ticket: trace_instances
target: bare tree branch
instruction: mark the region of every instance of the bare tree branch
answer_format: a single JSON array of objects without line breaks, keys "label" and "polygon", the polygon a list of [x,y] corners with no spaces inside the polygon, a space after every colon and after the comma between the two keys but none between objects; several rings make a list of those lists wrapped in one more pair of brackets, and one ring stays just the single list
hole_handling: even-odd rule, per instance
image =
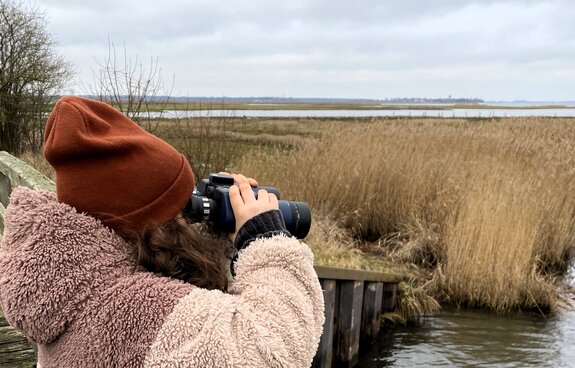
[{"label": "bare tree branch", "polygon": [[54,96],[73,75],[71,64],[55,53],[55,42],[47,30],[46,17],[44,13],[34,8],[25,6],[21,3],[8,0],[0,0],[0,149],[18,154],[27,149],[38,151],[42,145],[43,123]]},{"label": "bare tree branch", "polygon": [[[113,105],[130,118],[149,131],[154,131],[156,127],[152,113],[161,113],[170,101],[173,84],[173,78],[170,88],[165,89],[158,58],[150,58],[149,65],[145,67],[138,56],[133,59],[128,55],[127,48],[123,44],[122,56],[118,58],[118,53],[115,44],[108,39],[108,55],[104,61],[99,63],[99,69],[93,72],[93,84],[87,86],[87,93]],[[156,107],[152,112],[152,103]]]}]

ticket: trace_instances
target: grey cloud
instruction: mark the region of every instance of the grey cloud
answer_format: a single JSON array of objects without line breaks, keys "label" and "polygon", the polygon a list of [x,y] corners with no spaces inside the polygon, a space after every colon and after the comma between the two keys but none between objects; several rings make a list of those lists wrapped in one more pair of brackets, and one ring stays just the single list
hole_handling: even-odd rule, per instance
[{"label": "grey cloud", "polygon": [[[340,90],[364,90],[366,95],[374,96],[381,91],[377,85],[394,83],[398,92],[412,88],[450,90],[450,84],[468,81],[469,88],[478,87],[477,96],[490,90],[482,80],[519,80],[517,86],[524,85],[514,73],[547,75],[549,81],[561,82],[549,69],[550,64],[564,80],[575,81],[566,66],[575,60],[575,29],[571,24],[575,16],[575,8],[570,1],[483,1],[426,0],[398,1],[365,0],[354,2],[347,0],[297,0],[280,2],[239,0],[233,1],[104,1],[85,3],[69,0],[44,0],[41,5],[47,7],[50,18],[50,25],[65,50],[87,65],[86,53],[97,58],[105,58],[108,38],[118,45],[125,43],[129,52],[144,57],[157,55],[168,74],[174,73],[183,91],[186,85],[200,86],[205,90],[247,90],[249,78],[260,80],[264,74],[266,82],[251,83],[251,87],[276,91],[278,85],[287,85],[295,90],[334,91],[337,84]],[[538,78],[539,83],[546,83],[543,77]],[[484,79],[474,79],[480,73]]]}]

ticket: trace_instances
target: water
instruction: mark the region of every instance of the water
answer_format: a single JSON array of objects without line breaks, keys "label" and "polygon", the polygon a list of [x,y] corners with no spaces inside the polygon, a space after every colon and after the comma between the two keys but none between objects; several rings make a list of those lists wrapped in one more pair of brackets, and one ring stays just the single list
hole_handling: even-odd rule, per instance
[{"label": "water", "polygon": [[[381,332],[376,342],[362,358],[357,366],[361,368],[400,367],[499,367],[505,368],[516,367],[551,367],[556,368],[575,367],[575,305],[574,308],[549,319],[537,315],[527,314],[518,314],[499,316],[488,312],[448,309],[435,316],[427,318],[421,326],[396,328]],[[568,278],[571,287],[575,287],[575,267],[571,268]]]},{"label": "water", "polygon": [[548,319],[539,316],[527,315],[499,316],[485,312],[447,310],[435,316],[428,318],[420,327],[395,328],[391,331],[381,333],[373,347],[360,361],[357,367],[373,368],[378,367],[543,367],[575,367],[575,312],[570,312]]},{"label": "water", "polygon": [[151,117],[176,118],[211,116],[217,117],[224,116],[267,117],[332,117],[336,118],[349,117],[465,117],[481,117],[485,118],[494,117],[518,117],[535,116],[558,117],[575,117],[575,107],[567,108],[525,109],[456,109],[436,110],[432,109],[382,110],[217,110],[185,111],[167,110],[161,113],[151,113]]}]

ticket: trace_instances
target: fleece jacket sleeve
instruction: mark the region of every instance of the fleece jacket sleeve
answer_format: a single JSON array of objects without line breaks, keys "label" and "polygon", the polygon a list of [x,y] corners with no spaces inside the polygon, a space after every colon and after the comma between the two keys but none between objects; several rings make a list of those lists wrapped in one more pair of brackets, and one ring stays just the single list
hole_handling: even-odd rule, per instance
[{"label": "fleece jacket sleeve", "polygon": [[322,291],[316,274],[313,268],[313,256],[308,246],[284,235],[278,235],[271,238],[256,239],[249,247],[241,251],[235,267],[237,276],[231,294],[195,288],[180,300],[164,321],[145,359],[144,367],[309,367],[317,349],[324,320],[324,305]]}]

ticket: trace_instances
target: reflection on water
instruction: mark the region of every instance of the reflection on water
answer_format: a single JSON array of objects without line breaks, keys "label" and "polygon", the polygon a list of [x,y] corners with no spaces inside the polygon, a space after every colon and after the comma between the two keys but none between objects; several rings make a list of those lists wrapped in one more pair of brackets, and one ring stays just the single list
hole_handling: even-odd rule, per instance
[{"label": "reflection on water", "polygon": [[538,316],[524,314],[508,316],[499,316],[485,312],[473,311],[460,311],[451,309],[429,318],[419,327],[396,328],[392,331],[382,332],[371,350],[360,360],[358,367],[374,368],[379,367],[575,367],[575,311],[565,313],[559,316],[548,319]]}]

